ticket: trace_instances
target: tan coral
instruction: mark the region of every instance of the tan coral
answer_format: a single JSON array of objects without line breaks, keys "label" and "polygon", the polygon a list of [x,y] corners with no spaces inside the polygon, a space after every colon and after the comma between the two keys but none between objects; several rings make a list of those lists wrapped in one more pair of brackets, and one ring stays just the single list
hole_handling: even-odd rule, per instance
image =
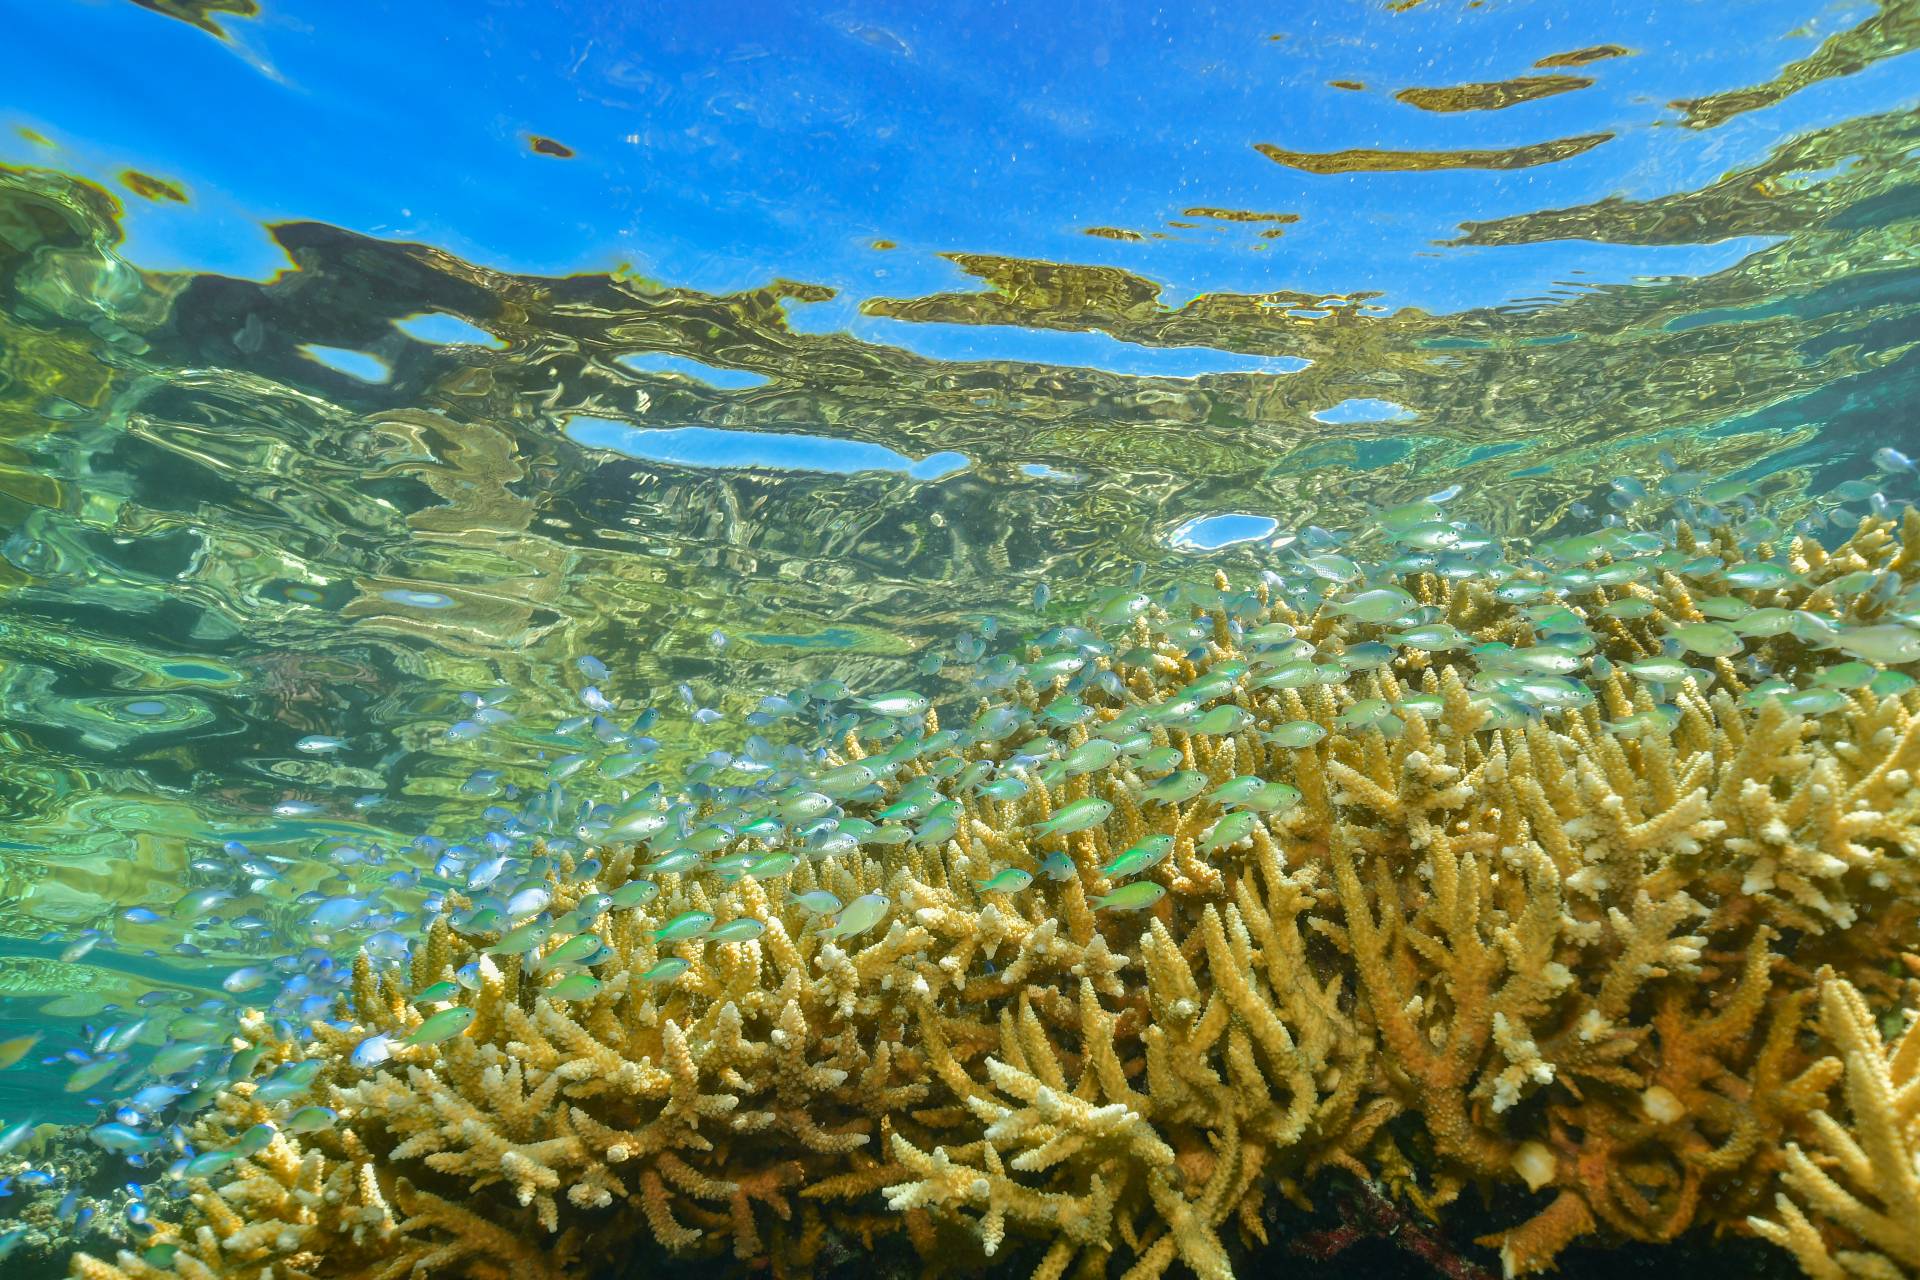
[{"label": "tan coral", "polygon": [[[586,1259],[633,1247],[757,1259],[804,1274],[832,1232],[862,1243],[895,1229],[934,1266],[978,1266],[1017,1236],[1044,1244],[1038,1274],[1228,1275],[1235,1246],[1264,1242],[1273,1199],[1306,1200],[1329,1166],[1377,1179],[1430,1210],[1475,1184],[1526,1187],[1534,1205],[1490,1238],[1513,1274],[1545,1269],[1569,1243],[1597,1232],[1660,1242],[1697,1226],[1753,1230],[1781,1240],[1821,1277],[1870,1252],[1910,1269],[1906,1183],[1885,1168],[1909,1140],[1912,1034],[1883,1050],[1871,1023],[1906,997],[1886,968],[1915,943],[1920,694],[1858,694],[1817,719],[1743,701],[1743,668],[1721,660],[1715,692],[1680,686],[1672,731],[1624,737],[1607,726],[1654,703],[1619,667],[1594,679],[1595,703],[1549,718],[1496,721],[1462,652],[1410,653],[1350,684],[1279,687],[1230,679],[1235,726],[1212,735],[1151,719],[1143,731],[1215,785],[1246,772],[1299,789],[1299,803],[1256,815],[1244,840],[1204,856],[1195,841],[1223,812],[1205,795],[1175,804],[1150,799],[1127,758],[1006,800],[964,797],[950,840],[879,846],[795,865],[791,887],[888,896],[889,916],[868,933],[842,939],[751,879],[663,875],[654,902],[599,917],[601,990],[571,1003],[543,995],[545,943],[525,962],[482,955],[498,938],[435,922],[406,973],[357,968],[344,1029],[318,1023],[304,1048],[249,1027],[274,1062],[305,1053],[324,1063],[312,1093],[342,1113],[337,1129],[274,1142],[196,1193],[180,1275],[579,1275]],[[1064,748],[1249,654],[1218,614],[1177,645],[1160,615],[1129,624],[1144,660],[1100,659],[1117,678]],[[1774,608],[1815,601],[1828,579],[1865,567],[1920,581],[1919,531],[1868,523],[1846,549],[1795,548],[1810,585],[1748,594]],[[428,1016],[410,998],[473,962],[475,1018],[465,1035],[360,1069],[352,1048],[376,1032],[401,1040]],[[1593,627],[1613,664],[1659,653],[1664,621],[1701,616],[1685,585],[1670,575],[1596,591],[1590,604],[1632,597],[1653,614]],[[1462,632],[1523,643],[1532,623],[1481,585],[1418,576],[1408,587]],[[1149,834],[1172,836],[1161,901],[1142,913],[1095,909],[1110,859]],[[642,979],[669,952],[652,931],[688,908],[766,923],[752,941],[671,944],[690,968],[673,983]],[[635,848],[615,847],[590,877],[562,855],[550,880],[556,915],[637,876]],[[1335,731],[1312,748],[1273,747],[1259,731],[1302,719],[1330,728],[1363,697],[1397,708],[1390,725]],[[1261,597],[1263,616],[1332,651],[1363,638],[1355,623]],[[268,1117],[244,1081],[226,1091],[192,1136],[210,1149]],[[1090,796],[1114,805],[1108,824],[1061,839],[1031,839],[1033,824]],[[1006,865],[1035,870],[1058,848],[1071,869],[1014,894],[983,894],[975,884]],[[1788,634],[1752,642],[1774,670],[1807,670],[1823,659]],[[871,816],[940,762],[913,758],[894,767],[882,800],[846,806]],[[80,1264],[88,1277],[149,1276],[138,1259]],[[1844,1099],[1860,1140],[1829,1119],[1844,1060]],[[1064,695],[1059,682],[1019,693],[1030,711]],[[1005,763],[1012,747],[984,742],[956,753]],[[1400,1145],[1412,1131],[1431,1157],[1415,1165]],[[872,757],[853,739],[827,767]]]}]

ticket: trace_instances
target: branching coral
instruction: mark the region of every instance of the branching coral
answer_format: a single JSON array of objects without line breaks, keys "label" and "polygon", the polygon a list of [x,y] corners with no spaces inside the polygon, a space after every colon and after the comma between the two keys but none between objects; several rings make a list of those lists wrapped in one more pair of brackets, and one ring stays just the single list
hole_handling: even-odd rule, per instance
[{"label": "branching coral", "polygon": [[[216,1276],[571,1276],[636,1241],[808,1271],[829,1238],[901,1229],[934,1270],[977,1264],[1017,1237],[1039,1242],[1043,1279],[1120,1264],[1137,1280],[1180,1266],[1207,1280],[1232,1275],[1235,1250],[1267,1239],[1270,1197],[1308,1198],[1328,1167],[1382,1179],[1430,1211],[1476,1184],[1525,1186],[1536,1210],[1491,1238],[1511,1275],[1542,1269],[1580,1236],[1663,1241],[1697,1225],[1758,1231],[1792,1248],[1813,1275],[1888,1275],[1920,1265],[1911,1232],[1913,1034],[1883,1050],[1873,1023],[1903,997],[1886,966],[1913,945],[1920,694],[1858,689],[1820,710],[1748,693],[1759,672],[1814,672],[1825,659],[1794,632],[1756,630],[1736,662],[1654,684],[1623,665],[1659,656],[1665,632],[1704,619],[1686,579],[1629,573],[1586,594],[1577,616],[1599,645],[1590,681],[1549,683],[1563,711],[1518,717],[1487,693],[1486,654],[1529,639],[1547,620],[1487,586],[1420,573],[1406,583],[1434,620],[1496,644],[1478,654],[1404,644],[1390,662],[1360,662],[1370,627],[1328,606],[1306,614],[1261,593],[1255,608],[1268,636],[1355,658],[1327,679],[1298,679],[1225,613],[1195,610],[1196,646],[1161,614],[1127,620],[1129,656],[1095,655],[1114,680],[1078,689],[1092,711],[1059,733],[1059,754],[1094,764],[1045,772],[988,733],[952,737],[943,751],[873,753],[851,736],[820,775],[862,764],[882,783],[843,811],[877,818],[912,788],[984,759],[1034,784],[1022,796],[953,789],[951,826],[931,837],[796,860],[781,895],[751,876],[671,872],[644,906],[608,910],[600,896],[633,882],[647,853],[623,843],[589,866],[552,858],[549,907],[598,935],[597,991],[563,1000],[547,986],[560,932],[515,957],[498,932],[461,932],[456,899],[400,972],[361,965],[350,1006],[298,1045],[249,1029],[273,1060],[317,1059],[312,1096],[340,1112],[334,1128],[272,1141],[196,1187],[175,1269],[193,1280]],[[1892,527],[1871,521],[1838,552],[1796,543],[1791,583],[1743,592],[1748,608],[1814,608],[1869,626],[1886,595],[1832,589],[1846,575],[1920,576]],[[1159,834],[1171,847],[1149,874],[1170,892],[1138,911],[1099,906],[1114,858]],[[466,971],[473,1024],[442,1044],[409,1044],[431,1015],[418,994]],[[1157,798],[1134,753],[1083,747],[1135,735],[1202,779],[1187,798]],[[241,1080],[193,1135],[208,1148],[279,1115]],[[800,895],[886,895],[890,914],[868,931],[827,930]],[[661,942],[655,932],[687,910],[765,925],[757,937]],[[1215,793],[1248,774],[1298,791],[1246,809]],[[1091,799],[1112,806],[1104,821],[1051,836],[1037,825]],[[161,1274],[130,1256],[79,1266],[87,1280]],[[1069,696],[1059,675],[1022,689],[1028,718]],[[355,1047],[384,1033],[391,1057],[355,1066]],[[1331,731],[1307,746],[1273,731],[1301,721]],[[990,879],[1008,866],[1037,877],[1011,892]],[[1857,1140],[1832,1119],[1841,1080]]]}]

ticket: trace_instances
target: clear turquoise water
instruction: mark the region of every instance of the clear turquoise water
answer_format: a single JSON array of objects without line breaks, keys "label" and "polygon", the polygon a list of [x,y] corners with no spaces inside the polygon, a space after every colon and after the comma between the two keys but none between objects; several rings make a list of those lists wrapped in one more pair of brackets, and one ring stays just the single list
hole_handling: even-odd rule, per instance
[{"label": "clear turquoise water", "polygon": [[[45,1036],[0,1082],[0,1120],[81,1121],[136,1078],[166,1019],[151,1016],[125,1073],[65,1092],[104,1030],[196,1000],[231,1006],[223,977],[311,945],[338,953],[420,909],[431,883],[388,884],[372,924],[316,931],[302,902],[433,869],[414,837],[477,830],[476,767],[529,787],[567,745],[550,726],[577,709],[577,655],[599,655],[622,707],[658,706],[659,772],[744,738],[760,695],[828,676],[862,689],[939,684],[937,646],[984,614],[1021,626],[1098,585],[1261,564],[1276,528],[1363,525],[1370,511],[1459,483],[1458,512],[1511,536],[1589,527],[1605,515],[1613,476],[1655,479],[1668,465],[1761,478],[1797,516],[1818,510],[1885,445],[1920,453],[1916,245],[1914,6],[1714,5],[1311,5],[1284,22],[1225,8],[971,6],[936,20],[905,4],[804,19],[752,5],[721,22],[662,6],[268,6],[251,15],[161,2],[42,5],[10,16],[0,75],[0,996],[0,1036]],[[463,691],[513,688],[517,721],[475,741],[449,741]],[[271,881],[237,870],[230,840],[269,860]]]}]

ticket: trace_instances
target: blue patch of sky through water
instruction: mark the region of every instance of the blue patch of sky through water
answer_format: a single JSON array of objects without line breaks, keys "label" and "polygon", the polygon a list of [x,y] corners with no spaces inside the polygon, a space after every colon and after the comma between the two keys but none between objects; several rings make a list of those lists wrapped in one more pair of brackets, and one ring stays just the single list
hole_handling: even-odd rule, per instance
[{"label": "blue patch of sky through water", "polygon": [[944,450],[917,461],[884,446],[812,434],[733,430],[712,427],[644,428],[608,419],[575,416],[563,428],[568,438],[586,447],[611,451],[637,460],[700,468],[751,469],[847,474],[876,471],[900,473],[916,480],[936,480],[966,469],[971,461],[963,454]]},{"label": "blue patch of sky through water", "polygon": [[1174,547],[1189,550],[1210,551],[1234,544],[1258,541],[1273,535],[1279,527],[1275,518],[1244,513],[1227,513],[1192,519],[1178,526],[1168,538]]}]

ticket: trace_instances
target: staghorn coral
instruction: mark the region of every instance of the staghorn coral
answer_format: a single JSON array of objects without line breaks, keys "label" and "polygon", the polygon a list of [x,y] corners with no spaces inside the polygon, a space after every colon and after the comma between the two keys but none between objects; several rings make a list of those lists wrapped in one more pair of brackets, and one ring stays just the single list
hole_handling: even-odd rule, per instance
[{"label": "staghorn coral", "polygon": [[[1225,809],[1209,792],[1163,802],[1121,752],[1004,800],[956,787],[950,824],[914,840],[795,861],[789,889],[887,895],[883,922],[845,937],[757,879],[668,873],[643,907],[594,911],[595,897],[632,882],[647,854],[617,843],[590,864],[547,859],[551,912],[584,921],[602,942],[597,992],[567,1001],[546,994],[558,932],[519,959],[496,932],[462,932],[457,898],[400,971],[361,960],[347,1007],[298,1043],[249,1025],[268,1062],[318,1061],[311,1097],[339,1110],[336,1127],[294,1137],[248,1079],[229,1086],[192,1136],[207,1149],[268,1123],[266,1146],[193,1187],[191,1221],[162,1229],[181,1276],[573,1276],[637,1243],[811,1270],[829,1239],[902,1231],[932,1271],[964,1269],[1024,1238],[1040,1246],[1036,1275],[1232,1276],[1236,1250],[1266,1242],[1271,1199],[1309,1200],[1325,1170],[1342,1167],[1436,1213],[1472,1186],[1525,1186],[1535,1209],[1489,1239],[1511,1275],[1543,1269],[1576,1238],[1666,1241],[1693,1227],[1756,1231],[1789,1246],[1815,1276],[1838,1275],[1800,1201],[1885,1251],[1861,1194],[1896,1210],[1904,1193],[1882,1166],[1901,1151],[1893,1128],[1854,1148],[1830,1119],[1836,1083],[1857,1118],[1899,1112],[1912,1050],[1881,1051],[1871,1022],[1905,997],[1887,967],[1913,946],[1920,693],[1854,691],[1815,715],[1750,689],[1758,673],[1814,672],[1825,659],[1794,632],[1763,633],[1670,690],[1672,716],[1623,664],[1661,654],[1664,633],[1704,619],[1690,581],[1663,569],[1592,588],[1578,606],[1603,659],[1555,717],[1518,716],[1487,695],[1480,655],[1445,645],[1296,682],[1220,610],[1131,616],[1105,687],[1081,687],[1092,714],[1059,734],[1068,757],[1110,731],[1145,735],[1215,787],[1247,774],[1298,789],[1297,802],[1251,811],[1243,833],[1203,853]],[[1838,590],[1864,573],[1909,590],[1920,576],[1920,517],[1868,522],[1840,549],[1793,543],[1794,583],[1739,593],[1745,604],[1878,623],[1894,593]],[[1042,776],[985,731],[932,750],[873,752],[851,735],[818,776],[863,765],[882,785],[844,810],[870,816],[959,760],[993,760],[1037,784]],[[1405,583],[1436,618],[1486,643],[1524,643],[1549,622],[1488,588],[1421,573]],[[1380,630],[1327,607],[1303,613],[1258,588],[1257,616],[1324,654],[1352,653]],[[1142,912],[1099,908],[1112,858],[1152,834],[1172,837],[1170,855],[1150,872],[1169,892]],[[444,1044],[407,1044],[429,1014],[414,997],[471,964],[473,1023]],[[655,931],[689,909],[766,926],[747,940],[659,942]],[[171,1274],[125,1254],[75,1264],[86,1280]],[[1112,812],[1089,829],[1044,836],[1036,825],[1092,799]],[[1277,746],[1265,732],[1301,720],[1333,731],[1312,746]],[[1035,713],[1067,696],[1058,675],[1019,694]],[[980,887],[1005,866],[1037,874],[1015,894]],[[384,1033],[391,1056],[356,1066],[355,1046]],[[1805,1151],[1832,1151],[1850,1191]],[[688,964],[676,979],[648,981],[669,956]],[[1681,528],[1684,553],[1715,550]]]},{"label": "staghorn coral", "polygon": [[[1920,1035],[1911,1019],[1891,1046],[1884,1043],[1870,1004],[1852,984],[1829,973],[1820,986],[1820,1020],[1827,1041],[1840,1053],[1845,1069],[1842,1113],[1847,1124],[1825,1109],[1812,1116],[1816,1155],[1789,1143],[1783,1191],[1776,1198],[1776,1217],[1755,1216],[1748,1221],[1754,1231],[1792,1251],[1806,1273],[1818,1280],[1877,1280],[1920,1272],[1920,1128],[1916,1128],[1916,1081],[1920,1079]],[[1833,1248],[1836,1239],[1854,1247]]]}]

